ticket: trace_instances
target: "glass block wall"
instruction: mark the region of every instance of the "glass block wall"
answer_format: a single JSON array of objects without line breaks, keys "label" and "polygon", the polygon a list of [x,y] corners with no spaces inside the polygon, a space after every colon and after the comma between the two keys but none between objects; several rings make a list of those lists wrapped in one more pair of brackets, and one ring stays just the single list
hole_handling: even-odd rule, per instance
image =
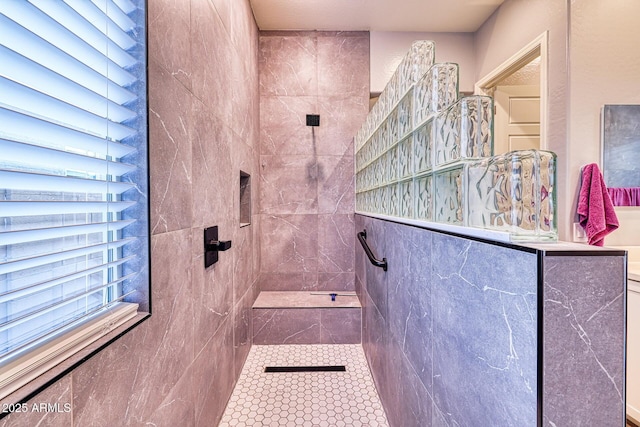
[{"label": "glass block wall", "polygon": [[493,157],[493,99],[486,96],[458,97],[458,65],[451,63],[435,63],[435,44],[431,41],[416,41],[406,54],[355,137],[356,163],[356,212],[369,213],[509,232],[512,240],[557,240],[555,216],[555,153],[537,150],[517,151]]}]

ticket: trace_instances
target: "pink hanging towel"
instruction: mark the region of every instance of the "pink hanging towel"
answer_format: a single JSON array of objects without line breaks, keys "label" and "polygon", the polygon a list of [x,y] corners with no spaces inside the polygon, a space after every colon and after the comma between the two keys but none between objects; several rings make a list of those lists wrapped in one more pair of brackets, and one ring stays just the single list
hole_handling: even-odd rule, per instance
[{"label": "pink hanging towel", "polygon": [[629,188],[608,188],[608,192],[611,198],[612,202],[614,206],[640,206],[640,187],[633,187]]},{"label": "pink hanging towel", "polygon": [[584,167],[582,173],[582,183],[579,195],[577,212],[580,224],[585,230],[589,240],[589,245],[603,246],[605,236],[618,228],[619,224],[611,199],[608,192],[602,175],[597,164],[593,163]]}]

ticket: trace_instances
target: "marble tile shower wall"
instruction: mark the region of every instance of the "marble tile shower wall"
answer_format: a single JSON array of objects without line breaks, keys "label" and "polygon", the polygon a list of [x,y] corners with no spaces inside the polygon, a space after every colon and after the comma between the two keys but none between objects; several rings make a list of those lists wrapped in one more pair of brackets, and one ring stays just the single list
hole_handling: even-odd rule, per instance
[{"label": "marble tile shower wall", "polygon": [[[354,159],[353,136],[368,113],[369,97],[369,34],[365,32],[261,32],[259,48],[260,94],[260,162],[261,266],[260,289],[268,291],[337,290],[354,290]],[[313,128],[306,126],[306,114],[320,114],[320,126]]]},{"label": "marble tile shower wall", "polygon": [[388,271],[373,267],[362,250],[356,250],[356,289],[363,306],[363,346],[390,423],[394,426],[530,426],[541,425],[574,426],[623,426],[624,419],[626,255],[622,251],[582,250],[580,245],[549,245],[509,247],[445,234],[356,214],[356,228],[367,230],[367,241],[377,256],[388,258]]},{"label": "marble tile shower wall", "polygon": [[[52,426],[216,426],[250,348],[250,308],[256,296],[260,257],[259,244],[260,218],[256,212],[249,227],[239,228],[239,169],[254,176],[254,189],[259,185],[259,119],[258,32],[248,0],[154,0],[148,2],[149,52],[150,147],[152,254],[152,317],[32,399],[29,403],[72,404],[72,413],[13,413],[0,421],[2,427],[45,425]],[[221,254],[220,262],[205,271],[202,250],[202,228],[219,224],[222,238],[233,240],[232,250]],[[328,161],[325,169],[332,170],[338,166]],[[254,207],[259,200],[254,190]]]},{"label": "marble tile shower wall", "polygon": [[536,285],[536,255],[429,231],[424,229],[356,215],[357,230],[367,229],[367,242],[379,257],[385,256],[390,264],[387,272],[372,266],[361,249],[356,251],[356,290],[363,304],[363,346],[391,426],[407,427],[442,426],[489,426],[508,425],[529,426],[536,425]]},{"label": "marble tile shower wall", "polygon": [[[546,259],[544,265],[544,321],[543,330],[544,342],[543,425],[570,426],[584,425],[597,426],[625,426],[625,394],[626,260],[624,256],[592,257],[563,256]],[[575,274],[583,271],[587,274]]]}]

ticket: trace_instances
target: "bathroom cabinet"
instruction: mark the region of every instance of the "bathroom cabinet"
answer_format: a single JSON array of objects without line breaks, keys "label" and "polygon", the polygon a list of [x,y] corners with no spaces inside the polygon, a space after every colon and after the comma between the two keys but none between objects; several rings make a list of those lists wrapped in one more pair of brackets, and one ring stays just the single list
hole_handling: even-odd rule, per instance
[{"label": "bathroom cabinet", "polygon": [[359,246],[356,255],[356,287],[363,309],[363,346],[391,426],[457,425],[462,426],[493,425],[541,426],[546,425],[593,425],[624,426],[625,410],[624,386],[625,358],[626,251],[569,243],[517,244],[439,230],[416,224],[410,225],[356,213],[356,232],[366,229],[368,243],[378,258],[386,257],[388,271],[372,266]]}]

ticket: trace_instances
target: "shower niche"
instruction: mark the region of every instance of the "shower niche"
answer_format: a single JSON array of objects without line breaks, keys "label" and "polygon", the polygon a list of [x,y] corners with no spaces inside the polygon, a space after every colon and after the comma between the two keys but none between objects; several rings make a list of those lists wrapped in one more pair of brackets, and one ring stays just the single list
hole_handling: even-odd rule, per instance
[{"label": "shower niche", "polygon": [[240,227],[244,227],[251,224],[251,175],[241,170],[239,178],[239,221]]}]

